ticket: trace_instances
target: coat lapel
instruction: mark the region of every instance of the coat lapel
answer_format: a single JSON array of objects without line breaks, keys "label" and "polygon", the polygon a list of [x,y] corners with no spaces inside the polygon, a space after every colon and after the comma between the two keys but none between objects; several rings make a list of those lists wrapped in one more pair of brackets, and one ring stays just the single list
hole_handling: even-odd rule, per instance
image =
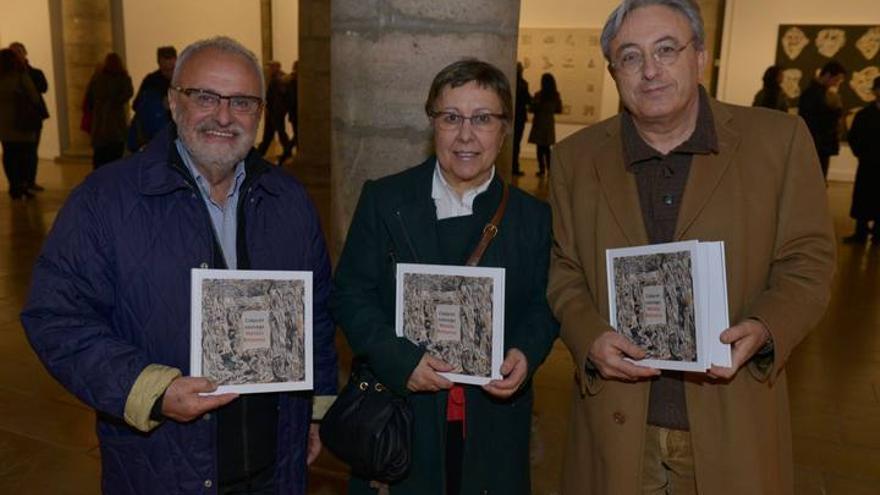
[{"label": "coat lapel", "polygon": [[694,155],[684,196],[678,218],[675,239],[679,240],[685,238],[687,232],[712,197],[736,154],[740,140],[739,133],[732,124],[732,117],[728,111],[713,101],[711,105],[718,139],[719,152],[716,154]]},{"label": "coat lapel", "polygon": [[597,154],[595,160],[601,190],[614,218],[624,234],[628,245],[640,245],[647,244],[648,240],[644,225],[637,185],[634,176],[627,171],[623,159],[620,131],[620,118],[615,125],[609,127],[606,141]]},{"label": "coat lapel", "polygon": [[393,241],[399,251],[401,261],[423,263],[438,263],[440,259],[440,251],[439,238],[436,228],[436,209],[431,195],[431,191],[434,163],[434,159],[430,159],[421,165],[423,172],[416,175],[415,180],[407,189],[407,193],[404,198],[393,207],[384,213],[384,220]]}]

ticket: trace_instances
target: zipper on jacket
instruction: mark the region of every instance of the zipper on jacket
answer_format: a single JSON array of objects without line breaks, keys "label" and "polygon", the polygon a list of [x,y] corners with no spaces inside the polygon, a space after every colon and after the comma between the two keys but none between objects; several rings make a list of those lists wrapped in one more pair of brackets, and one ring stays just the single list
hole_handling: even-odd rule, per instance
[{"label": "zipper on jacket", "polygon": [[407,231],[406,226],[402,218],[402,215],[399,209],[395,211],[395,215],[397,219],[400,224],[404,237],[406,243],[408,248],[411,252],[414,262],[419,263],[419,259],[412,242],[409,236]]}]

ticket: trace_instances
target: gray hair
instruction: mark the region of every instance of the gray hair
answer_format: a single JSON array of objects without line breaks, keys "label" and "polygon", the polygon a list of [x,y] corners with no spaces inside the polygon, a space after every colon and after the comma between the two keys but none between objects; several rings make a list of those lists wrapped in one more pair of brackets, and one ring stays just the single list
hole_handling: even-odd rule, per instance
[{"label": "gray hair", "polygon": [[254,53],[237,41],[229,37],[223,36],[217,36],[211,38],[200,40],[193,43],[184,48],[177,60],[172,77],[172,85],[178,85],[178,81],[183,69],[193,55],[197,54],[204,51],[217,51],[229,54],[238,55],[246,60],[259,80],[260,92],[260,97],[265,99],[265,83],[264,74],[261,65]]},{"label": "gray hair", "polygon": [[668,7],[685,16],[688,20],[693,34],[694,48],[702,51],[705,47],[705,33],[700,8],[694,0],[624,0],[609,16],[603,28],[601,35],[601,46],[603,54],[606,60],[611,60],[610,46],[612,41],[617,35],[627,15],[639,8],[656,5]]}]

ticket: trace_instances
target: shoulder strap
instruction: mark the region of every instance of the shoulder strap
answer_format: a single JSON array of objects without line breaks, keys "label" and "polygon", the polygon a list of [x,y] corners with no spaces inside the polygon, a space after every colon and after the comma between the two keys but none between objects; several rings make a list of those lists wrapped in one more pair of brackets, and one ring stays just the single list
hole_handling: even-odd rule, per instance
[{"label": "shoulder strap", "polygon": [[466,262],[466,266],[476,266],[479,262],[485,251],[498,232],[498,227],[506,209],[509,196],[509,188],[507,183],[502,180],[502,185],[503,189],[501,201],[495,213],[488,223],[484,227],[481,239],[476,247]]}]

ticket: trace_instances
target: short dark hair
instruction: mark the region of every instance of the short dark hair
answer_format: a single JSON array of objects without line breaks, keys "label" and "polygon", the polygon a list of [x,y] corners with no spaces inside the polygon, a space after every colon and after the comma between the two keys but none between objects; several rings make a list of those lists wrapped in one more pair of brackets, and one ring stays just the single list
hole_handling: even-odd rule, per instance
[{"label": "short dark hair", "polygon": [[178,55],[175,46],[162,46],[158,47],[156,52],[157,60],[161,59],[176,58]]},{"label": "short dark hair", "polygon": [[820,72],[820,76],[827,75],[834,76],[847,74],[846,68],[839,62],[835,60],[831,60],[825,64],[822,68]]},{"label": "short dark hair", "polygon": [[502,113],[507,121],[512,117],[513,109],[511,87],[507,77],[502,71],[492,64],[473,58],[465,58],[451,64],[442,69],[435,77],[431,85],[425,105],[425,111],[431,117],[436,110],[434,106],[442,91],[447,87],[456,88],[475,81],[481,88],[486,88],[495,92],[501,102],[502,108]]}]

